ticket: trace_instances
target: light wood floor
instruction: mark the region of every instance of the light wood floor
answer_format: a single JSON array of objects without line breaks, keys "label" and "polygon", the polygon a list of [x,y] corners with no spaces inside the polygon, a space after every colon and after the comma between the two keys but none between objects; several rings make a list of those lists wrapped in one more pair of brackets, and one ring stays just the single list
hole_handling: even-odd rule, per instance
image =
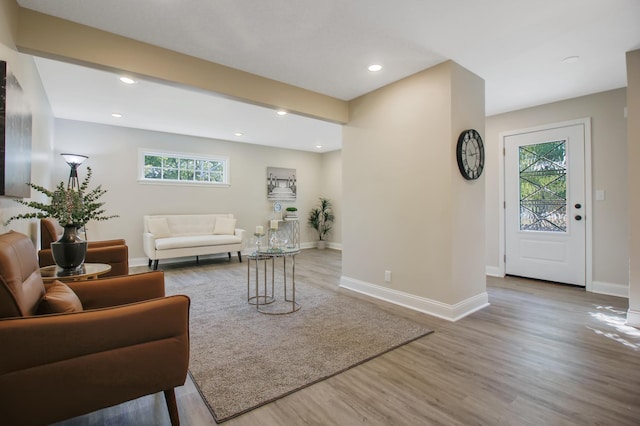
[{"label": "light wood floor", "polygon": [[[389,310],[408,317],[433,329],[434,333],[341,374],[224,423],[229,426],[260,425],[634,425],[640,424],[640,330],[624,326],[627,303],[626,299],[588,293],[579,288],[510,277],[503,279],[487,277],[490,307],[454,323],[379,302]],[[62,425],[169,425],[163,394],[149,396],[61,423]],[[296,274],[298,286],[311,281],[357,297],[363,297],[337,288],[340,275],[341,253],[333,250],[306,250],[298,257]],[[182,425],[211,425],[216,424],[190,379],[176,391]],[[214,275],[216,268],[246,267],[235,259],[230,264],[216,261],[167,266],[173,268],[211,267]]]}]

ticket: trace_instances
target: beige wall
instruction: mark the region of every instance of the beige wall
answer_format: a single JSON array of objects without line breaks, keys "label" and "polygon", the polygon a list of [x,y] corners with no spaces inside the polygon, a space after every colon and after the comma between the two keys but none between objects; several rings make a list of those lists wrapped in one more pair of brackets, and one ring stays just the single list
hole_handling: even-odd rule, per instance
[{"label": "beige wall", "polygon": [[[273,202],[266,200],[266,167],[296,168],[298,176],[298,199],[294,202],[282,202],[283,207],[295,205],[299,209],[302,243],[308,247],[315,242],[316,237],[304,219],[320,195],[330,197],[340,211],[340,177],[333,175],[340,166],[340,153],[327,153],[323,154],[240,143],[65,120],[56,120],[56,141],[54,157],[54,175],[57,181],[68,179],[69,168],[59,156],[60,152],[72,152],[90,156],[79,170],[80,179],[85,175],[87,166],[92,168],[93,176],[91,187],[100,184],[108,191],[103,200],[108,213],[121,215],[110,221],[89,223],[88,239],[92,240],[126,238],[132,263],[146,263],[142,246],[142,216],[146,214],[233,213],[238,220],[238,226],[252,232],[256,225],[265,225],[273,216]],[[138,148],[147,148],[198,154],[227,156],[230,160],[230,187],[204,187],[138,184]],[[329,241],[339,246],[340,231],[331,234]]]},{"label": "beige wall", "polygon": [[[31,182],[42,185],[48,185],[49,181],[51,158],[51,148],[53,144],[53,121],[51,110],[33,60],[30,56],[20,54],[16,51],[14,38],[17,12],[17,7],[13,1],[1,1],[0,6],[0,59],[7,62],[8,69],[15,74],[22,88],[32,113],[32,159]],[[5,232],[10,229],[29,234],[36,243],[37,237],[37,227],[35,221],[23,220],[16,221],[7,226],[3,224],[11,216],[27,211],[27,209],[16,203],[14,199],[0,196],[0,232]],[[32,194],[35,199],[43,199],[35,190]]]},{"label": "beige wall", "polygon": [[605,201],[596,201],[593,195],[593,217],[591,221],[593,237],[593,269],[592,273],[594,290],[614,294],[626,293],[628,280],[627,219],[628,209],[626,121],[624,114],[626,103],[626,89],[610,91],[489,117],[486,121],[487,168],[486,181],[486,224],[487,236],[486,259],[487,271],[491,274],[497,274],[499,267],[500,204],[498,168],[502,158],[502,145],[498,135],[503,132],[590,117],[592,128],[592,190],[605,190]]},{"label": "beige wall", "polygon": [[[452,306],[485,292],[483,253],[484,249],[483,213],[473,214],[454,210],[460,208],[483,210],[484,181],[466,182],[459,174],[455,157],[455,146],[459,132],[471,127],[484,131],[484,82],[453,62],[446,62],[351,101],[351,121],[343,128],[343,194],[342,213],[343,269],[342,286],[451,319],[468,311],[457,312]],[[392,271],[392,282],[385,282],[385,271]],[[467,268],[457,268],[470,259],[471,265]],[[467,231],[472,238],[464,238]]]},{"label": "beige wall", "polygon": [[[327,239],[330,248],[342,248],[342,150],[336,150],[322,155],[321,172],[320,180],[321,186],[321,192],[319,196],[327,198],[333,203],[333,211],[336,217],[333,228]],[[306,226],[306,216],[301,217],[301,225]]]},{"label": "beige wall", "polygon": [[629,185],[628,189],[629,207],[629,260],[630,264],[629,275],[629,310],[627,322],[632,325],[640,328],[640,220],[640,168],[638,168],[638,159],[640,159],[640,49],[627,53],[626,57],[627,63],[628,95],[628,173]]}]

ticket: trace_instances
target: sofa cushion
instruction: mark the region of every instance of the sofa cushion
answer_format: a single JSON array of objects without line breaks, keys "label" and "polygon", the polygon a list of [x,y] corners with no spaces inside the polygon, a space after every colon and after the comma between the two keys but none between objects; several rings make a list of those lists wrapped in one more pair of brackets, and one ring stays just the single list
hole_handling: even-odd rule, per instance
[{"label": "sofa cushion", "polygon": [[236,218],[232,218],[218,217],[215,223],[213,234],[218,235],[235,235]]},{"label": "sofa cushion", "polygon": [[166,218],[149,218],[148,223],[149,232],[157,238],[161,238],[170,237],[171,233]]},{"label": "sofa cushion", "polygon": [[156,250],[163,250],[181,248],[208,246],[235,244],[241,243],[242,241],[240,237],[233,235],[196,235],[194,236],[185,236],[156,239],[155,244]]},{"label": "sofa cushion", "polygon": [[186,236],[209,235],[213,234],[215,219],[217,218],[213,215],[173,215],[167,216],[167,220],[172,237],[181,236]]},{"label": "sofa cushion", "polygon": [[60,313],[79,312],[84,310],[81,302],[77,295],[65,284],[60,281],[55,280],[48,288],[38,307],[37,314],[49,314]]}]

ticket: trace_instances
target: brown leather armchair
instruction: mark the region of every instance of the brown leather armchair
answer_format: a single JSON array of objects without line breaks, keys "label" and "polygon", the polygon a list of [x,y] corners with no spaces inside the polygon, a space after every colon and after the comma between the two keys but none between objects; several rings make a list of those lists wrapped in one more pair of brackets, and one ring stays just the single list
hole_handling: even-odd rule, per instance
[{"label": "brown leather armchair", "polygon": [[[129,274],[128,255],[128,247],[124,239],[113,239],[115,240],[89,241],[85,261],[89,263],[103,263],[111,265],[112,269],[102,277],[107,277],[125,275]],[[45,218],[40,220],[40,235],[41,249],[38,253],[38,258],[40,267],[51,265],[55,264],[50,247],[51,243],[59,239],[56,222],[52,219]]]},{"label": "brown leather armchair", "polygon": [[[66,283],[43,284],[36,258],[36,251],[32,242],[26,235],[12,231],[0,236],[0,423],[10,425],[43,425],[84,414],[163,390],[173,426],[179,424],[174,388],[183,385],[186,379],[189,357],[189,298],[181,295],[165,297],[163,272],[158,271],[112,278]],[[80,310],[70,313],[39,314],[44,304],[51,308],[55,296],[53,288],[63,288],[81,302]]]}]

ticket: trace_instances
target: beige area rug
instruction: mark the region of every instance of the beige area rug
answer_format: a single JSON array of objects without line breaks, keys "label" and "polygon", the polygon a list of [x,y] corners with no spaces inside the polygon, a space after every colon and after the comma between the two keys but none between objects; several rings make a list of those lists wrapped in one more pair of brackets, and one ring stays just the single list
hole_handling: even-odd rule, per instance
[{"label": "beige area rug", "polygon": [[[255,307],[247,303],[247,270],[246,260],[241,264],[229,264],[203,265],[189,269],[165,268],[167,294],[185,293],[191,298],[190,323],[191,354],[190,373],[218,423],[225,421],[367,361],[386,352],[432,332],[413,322],[391,314],[371,303],[311,283],[301,274],[298,260],[296,279],[296,299],[301,305],[301,309],[293,314],[274,316],[258,313]],[[276,297],[281,295],[276,286]]]}]

